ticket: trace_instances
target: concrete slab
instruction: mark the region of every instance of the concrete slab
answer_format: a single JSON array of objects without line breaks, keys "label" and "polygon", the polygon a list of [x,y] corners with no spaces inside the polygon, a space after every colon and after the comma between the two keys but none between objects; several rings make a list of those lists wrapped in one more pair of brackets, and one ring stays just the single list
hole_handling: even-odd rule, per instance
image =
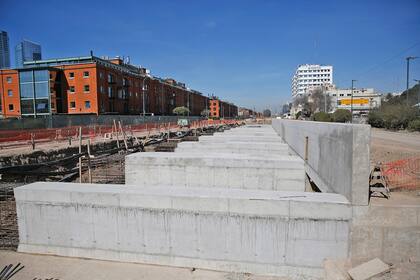
[{"label": "concrete slab", "polygon": [[253,156],[242,154],[211,153],[205,155],[194,153],[139,153],[128,155],[125,162],[125,179],[127,184],[141,186],[157,186],[161,185],[172,186],[230,188],[270,190],[297,191],[304,191],[305,187],[304,181],[305,177],[302,160],[294,156],[280,156],[269,158],[264,158],[257,156]]},{"label": "concrete slab", "polygon": [[[220,270],[234,272],[246,272],[264,275],[287,276],[297,280],[309,276],[322,277],[322,262],[324,258],[348,258],[348,224],[351,217],[351,205],[342,195],[314,193],[257,191],[230,189],[176,188],[159,187],[139,188],[117,185],[102,185],[59,183],[35,183],[15,189],[20,238],[19,251],[23,252],[99,259]],[[304,202],[333,206],[334,215],[325,212],[315,213],[310,207],[306,212]]]},{"label": "concrete slab", "polygon": [[265,136],[258,137],[245,135],[246,136],[228,135],[219,136],[213,135],[215,136],[200,136],[199,139],[200,142],[239,142],[237,141],[244,142],[266,142],[283,143],[283,141],[280,137],[272,136],[265,137]]},{"label": "concrete slab", "polygon": [[257,156],[267,157],[279,155],[289,155],[289,149],[288,145],[280,143],[264,143],[230,142],[180,142],[175,150],[175,152],[193,153],[192,152],[205,154],[208,153],[235,153],[252,155]]},{"label": "concrete slab", "polygon": [[370,278],[381,274],[389,270],[389,266],[377,258],[374,259],[368,262],[362,264],[349,270],[348,271],[353,280],[365,280],[370,279]]}]

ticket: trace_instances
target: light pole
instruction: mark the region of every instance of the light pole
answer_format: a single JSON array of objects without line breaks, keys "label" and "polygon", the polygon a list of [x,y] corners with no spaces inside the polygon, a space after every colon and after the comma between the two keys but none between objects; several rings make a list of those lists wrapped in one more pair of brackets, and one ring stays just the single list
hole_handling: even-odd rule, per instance
[{"label": "light pole", "polygon": [[408,92],[409,86],[409,72],[410,60],[413,60],[417,58],[418,57],[410,56],[406,58],[407,63],[406,64],[407,68],[406,73],[407,74],[406,79],[406,96],[407,106],[409,106]]},{"label": "light pole", "polygon": [[145,116],[145,89],[146,91],[145,86],[145,82],[148,77],[146,76],[145,76],[142,82],[142,101],[143,105],[142,103],[143,116]]},{"label": "light pole", "polygon": [[353,94],[354,86],[354,82],[358,81],[353,79],[351,82],[351,123],[353,123]]},{"label": "light pole", "polygon": [[420,80],[416,79],[413,80],[416,81],[418,86],[417,99],[417,107],[420,112]]}]

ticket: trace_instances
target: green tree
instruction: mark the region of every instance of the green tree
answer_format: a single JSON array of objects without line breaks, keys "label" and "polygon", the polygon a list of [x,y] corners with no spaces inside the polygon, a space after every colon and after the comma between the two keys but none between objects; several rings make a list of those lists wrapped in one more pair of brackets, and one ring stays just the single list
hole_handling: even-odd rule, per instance
[{"label": "green tree", "polygon": [[332,118],[330,114],[323,112],[318,112],[313,115],[313,117],[314,121],[327,122],[331,122],[332,120]]},{"label": "green tree", "polygon": [[181,106],[179,107],[177,107],[173,109],[173,114],[180,116],[178,115],[180,115],[184,116],[188,114],[189,113],[189,109],[187,107]]},{"label": "green tree", "polygon": [[351,120],[351,113],[349,110],[343,109],[338,109],[332,114],[332,118],[334,122],[339,122],[343,123],[350,122]]}]

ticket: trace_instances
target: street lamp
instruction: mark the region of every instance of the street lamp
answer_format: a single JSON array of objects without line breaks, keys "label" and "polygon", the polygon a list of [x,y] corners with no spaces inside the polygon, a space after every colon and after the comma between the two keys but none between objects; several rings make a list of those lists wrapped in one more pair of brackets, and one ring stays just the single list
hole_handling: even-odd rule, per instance
[{"label": "street lamp", "polygon": [[409,84],[409,70],[410,60],[413,60],[417,58],[418,57],[410,56],[408,57],[406,57],[407,64],[406,62],[407,69],[406,74],[407,74],[406,81],[406,93],[407,107],[409,104],[408,94]]},{"label": "street lamp", "polygon": [[146,91],[145,86],[145,82],[148,77],[146,76],[145,76],[142,82],[142,99],[143,105],[142,103],[143,116],[145,116],[145,89]]},{"label": "street lamp", "polygon": [[358,81],[353,79],[351,82],[351,123],[353,123],[353,94],[354,86],[354,82]]}]

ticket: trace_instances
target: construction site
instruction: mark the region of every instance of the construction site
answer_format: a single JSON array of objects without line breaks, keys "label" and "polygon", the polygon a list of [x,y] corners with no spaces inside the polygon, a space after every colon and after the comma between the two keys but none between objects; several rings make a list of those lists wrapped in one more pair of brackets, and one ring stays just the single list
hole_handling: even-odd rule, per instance
[{"label": "construction site", "polygon": [[[140,279],[177,279],[415,279],[419,275],[420,243],[419,148],[418,134],[412,134],[402,139],[405,151],[397,151],[393,142],[401,139],[380,131],[371,131],[371,126],[271,119],[255,121],[186,119],[182,121],[155,122],[127,125],[116,117],[109,125],[79,126],[33,130],[3,131],[0,137],[0,172],[1,176],[0,205],[0,258],[3,269],[0,279]],[[381,152],[387,143],[395,151]],[[383,164],[377,162],[385,159],[391,160]]]}]

